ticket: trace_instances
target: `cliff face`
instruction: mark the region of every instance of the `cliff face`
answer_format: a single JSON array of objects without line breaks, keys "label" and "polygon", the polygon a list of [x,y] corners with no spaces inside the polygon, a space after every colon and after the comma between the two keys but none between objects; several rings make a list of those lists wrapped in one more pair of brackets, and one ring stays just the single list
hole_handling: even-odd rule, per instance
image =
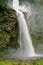
[{"label": "cliff face", "polygon": [[[18,33],[18,22],[17,17],[15,11],[14,11],[11,9],[10,8],[7,4],[6,2],[3,1],[5,0],[1,1],[0,2],[0,48],[8,48],[10,46],[11,47],[15,47],[15,48],[18,47],[18,42],[17,43]],[[16,45],[17,45],[17,46],[16,46]]]}]

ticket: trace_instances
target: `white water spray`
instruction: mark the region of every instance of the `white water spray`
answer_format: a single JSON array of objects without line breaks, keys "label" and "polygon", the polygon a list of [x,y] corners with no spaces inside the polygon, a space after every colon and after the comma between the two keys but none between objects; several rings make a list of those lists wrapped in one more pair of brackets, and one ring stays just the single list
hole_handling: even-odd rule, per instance
[{"label": "white water spray", "polygon": [[[20,33],[19,40],[18,40],[20,45],[20,49],[18,50],[17,51],[14,55],[16,57],[24,58],[25,57],[32,57],[38,55],[36,54],[35,53],[34,48],[32,44],[32,42],[28,29],[27,25],[23,12],[27,12],[31,13],[31,7],[29,5],[29,9],[26,9],[24,5],[22,8],[19,4],[19,1],[17,0],[13,0],[12,5],[12,10],[13,8],[16,12],[18,19],[20,29]],[[30,15],[29,13],[28,15]]]}]

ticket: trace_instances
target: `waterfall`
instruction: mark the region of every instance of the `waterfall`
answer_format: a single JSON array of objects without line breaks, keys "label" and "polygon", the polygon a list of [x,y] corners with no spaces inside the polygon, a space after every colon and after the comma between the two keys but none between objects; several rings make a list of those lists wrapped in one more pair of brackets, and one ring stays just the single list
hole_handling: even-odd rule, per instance
[{"label": "waterfall", "polygon": [[[21,57],[19,58],[28,57],[32,57],[38,55],[36,54],[35,53],[35,52],[32,42],[29,32],[28,27],[26,22],[28,21],[25,20],[25,16],[24,16],[23,12],[27,12],[31,13],[31,7],[29,5],[29,11],[25,6],[24,4],[24,6],[20,6],[19,3],[19,1],[17,0],[13,0],[12,3],[12,10],[13,8],[16,12],[16,14],[18,18],[18,20],[20,31],[19,30],[20,33],[18,42],[19,42],[20,47],[14,55],[16,57]],[[28,14],[29,16],[31,15],[29,14]]]}]

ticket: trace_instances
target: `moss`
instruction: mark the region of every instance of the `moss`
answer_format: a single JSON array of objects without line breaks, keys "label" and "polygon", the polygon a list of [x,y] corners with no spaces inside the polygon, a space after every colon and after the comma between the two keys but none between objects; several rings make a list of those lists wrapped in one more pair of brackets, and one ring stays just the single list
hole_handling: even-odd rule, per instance
[{"label": "moss", "polygon": [[38,60],[40,61],[36,61],[32,64],[35,65],[43,65],[43,60]]}]

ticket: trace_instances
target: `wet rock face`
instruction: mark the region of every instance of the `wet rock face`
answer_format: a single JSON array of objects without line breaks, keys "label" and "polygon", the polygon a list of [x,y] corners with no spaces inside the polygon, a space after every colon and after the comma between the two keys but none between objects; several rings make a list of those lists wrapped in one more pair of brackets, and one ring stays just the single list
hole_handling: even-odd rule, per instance
[{"label": "wet rock face", "polygon": [[43,0],[35,0],[35,2],[37,2],[39,4],[43,5]]},{"label": "wet rock face", "polygon": [[29,0],[29,2],[34,2],[34,0]]},{"label": "wet rock face", "polygon": [[35,1],[42,3],[43,3],[43,0],[28,0],[26,1],[33,2],[37,2]]}]

